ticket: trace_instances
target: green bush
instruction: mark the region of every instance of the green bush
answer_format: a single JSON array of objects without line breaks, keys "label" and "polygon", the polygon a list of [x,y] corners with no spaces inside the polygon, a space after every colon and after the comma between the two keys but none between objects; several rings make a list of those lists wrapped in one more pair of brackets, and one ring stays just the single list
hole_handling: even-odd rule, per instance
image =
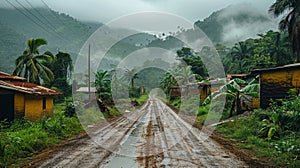
[{"label": "green bush", "polygon": [[256,110],[255,113],[256,117],[261,121],[260,124],[261,128],[259,132],[262,137],[267,137],[269,140],[273,138],[280,138],[280,135],[284,135],[286,131],[287,132],[293,131],[294,132],[299,132],[300,130],[300,111],[299,113],[300,105],[300,97],[297,97],[293,96],[293,97],[286,99],[281,99],[274,101],[272,101],[271,107],[267,110]]},{"label": "green bush", "polygon": [[250,117],[232,122],[225,123],[217,127],[217,131],[223,134],[228,138],[235,139],[239,147],[253,150],[257,155],[268,158],[270,164],[280,167],[300,167],[300,144],[299,121],[300,97],[290,97],[290,98],[273,101],[271,106],[269,109],[265,110],[260,109],[255,111]]},{"label": "green bush", "polygon": [[132,98],[139,98],[141,95],[141,91],[142,91],[141,87],[133,87],[135,88],[130,88],[129,91],[129,97]]},{"label": "green bush", "polygon": [[171,101],[171,105],[177,108],[180,108],[181,104],[181,99],[179,98],[177,98]]},{"label": "green bush", "polygon": [[64,115],[67,117],[72,117],[76,115],[76,111],[75,106],[72,102],[70,103],[71,102],[67,103],[65,108],[64,111]]},{"label": "green bush", "polygon": [[202,116],[208,114],[210,107],[210,105],[206,105],[204,106],[200,106],[197,112],[197,116]]},{"label": "green bush", "polygon": [[0,167],[6,167],[13,163],[15,163],[22,158],[26,158],[33,155],[38,152],[48,147],[53,144],[59,143],[60,141],[73,135],[82,132],[83,130],[80,123],[76,117],[64,117],[64,114],[61,112],[55,112],[53,115],[47,118],[46,117],[42,118],[40,122],[31,122],[24,119],[16,120],[12,122],[10,126],[6,128],[0,127]]}]

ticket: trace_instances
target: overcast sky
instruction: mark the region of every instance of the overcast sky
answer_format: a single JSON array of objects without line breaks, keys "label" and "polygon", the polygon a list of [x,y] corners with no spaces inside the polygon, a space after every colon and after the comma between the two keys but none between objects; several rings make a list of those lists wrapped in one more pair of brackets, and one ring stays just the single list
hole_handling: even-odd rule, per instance
[{"label": "overcast sky", "polygon": [[[273,0],[43,0],[48,6],[56,11],[66,13],[80,20],[85,20],[96,21],[105,23],[122,16],[134,13],[145,11],[156,11],[167,12],[181,16],[193,22],[199,20],[201,20],[208,16],[213,12],[217,10],[233,4],[247,3],[252,5],[256,8],[263,11],[267,12],[268,7],[275,1]],[[31,2],[35,6],[45,6],[41,0],[26,0]],[[7,5],[4,1],[1,5]]]}]

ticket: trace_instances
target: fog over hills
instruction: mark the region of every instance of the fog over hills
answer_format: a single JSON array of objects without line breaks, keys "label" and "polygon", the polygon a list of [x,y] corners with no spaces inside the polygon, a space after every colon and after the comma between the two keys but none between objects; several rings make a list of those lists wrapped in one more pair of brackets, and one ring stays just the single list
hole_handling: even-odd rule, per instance
[{"label": "fog over hills", "polygon": [[[40,37],[44,38],[48,41],[48,45],[41,50],[47,49],[56,54],[58,50],[70,53],[74,61],[75,60],[81,48],[86,41],[99,27],[103,25],[102,23],[80,21],[66,14],[57,12],[47,8],[38,8],[18,9],[0,8],[0,37],[0,70],[11,73],[14,68],[14,61],[23,51],[25,47],[27,38],[32,38]],[[259,33],[263,33],[271,29],[274,30],[277,26],[277,22],[266,14],[261,12],[250,6],[246,5],[234,5],[212,13],[209,17],[201,21],[196,21],[194,26],[198,26],[209,38],[214,43],[232,43],[249,38],[254,38]],[[183,47],[183,43],[175,39],[171,36],[160,39],[152,34],[140,33],[139,34],[123,39],[112,48],[106,56],[119,57],[125,56],[131,52],[138,50],[144,47],[162,47],[168,49]],[[192,30],[183,30],[186,31],[194,31]]]},{"label": "fog over hills", "polygon": [[277,30],[277,25],[278,21],[273,18],[269,15],[258,10],[250,5],[245,4],[233,5],[213,13],[207,18],[202,21],[198,21],[194,24],[205,32],[212,41],[216,43],[221,42],[235,42],[249,38],[255,38],[258,33],[263,33],[269,30]]}]

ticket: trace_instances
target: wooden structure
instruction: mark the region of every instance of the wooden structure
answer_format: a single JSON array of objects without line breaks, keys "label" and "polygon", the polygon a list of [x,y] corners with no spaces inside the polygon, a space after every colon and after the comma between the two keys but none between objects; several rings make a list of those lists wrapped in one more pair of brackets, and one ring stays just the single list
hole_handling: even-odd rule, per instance
[{"label": "wooden structure", "polygon": [[75,93],[78,93],[82,94],[82,99],[85,101],[90,101],[96,98],[96,94],[97,90],[96,87],[89,87],[91,88],[87,87],[81,87],[75,91],[77,92]]},{"label": "wooden structure", "polygon": [[259,74],[260,76],[260,107],[262,108],[266,108],[268,107],[270,103],[270,99],[275,99],[284,98],[289,95],[287,94],[290,89],[296,89],[299,93],[300,81],[300,63],[296,63],[298,64],[292,64],[278,67],[274,68],[262,69],[258,69],[251,72],[255,75]]},{"label": "wooden structure", "polygon": [[47,116],[53,113],[53,95],[63,94],[61,93],[32,83],[26,82],[25,78],[20,77],[11,75],[0,71],[0,120],[8,119],[6,120],[10,121],[16,118],[22,118],[24,117],[30,121],[34,121],[39,119],[43,116]]},{"label": "wooden structure", "polygon": [[203,101],[213,92],[219,90],[220,86],[225,85],[217,80],[212,80],[209,82],[201,82],[186,84],[188,85],[178,86],[172,87],[170,90],[170,95],[171,99],[175,99],[174,98],[183,96],[183,97],[195,95],[200,95],[202,101]]},{"label": "wooden structure", "polygon": [[228,82],[229,81],[237,78],[240,79],[245,80],[249,79],[249,75],[247,74],[227,74],[226,78]]}]

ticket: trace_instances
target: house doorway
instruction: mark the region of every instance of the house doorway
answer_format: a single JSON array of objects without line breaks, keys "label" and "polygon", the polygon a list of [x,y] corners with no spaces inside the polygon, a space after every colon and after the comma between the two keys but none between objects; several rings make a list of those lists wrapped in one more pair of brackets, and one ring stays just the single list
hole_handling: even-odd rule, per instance
[{"label": "house doorway", "polygon": [[1,94],[0,97],[0,121],[5,120],[3,119],[7,119],[7,121],[12,121],[14,118],[14,95],[12,94]]}]

